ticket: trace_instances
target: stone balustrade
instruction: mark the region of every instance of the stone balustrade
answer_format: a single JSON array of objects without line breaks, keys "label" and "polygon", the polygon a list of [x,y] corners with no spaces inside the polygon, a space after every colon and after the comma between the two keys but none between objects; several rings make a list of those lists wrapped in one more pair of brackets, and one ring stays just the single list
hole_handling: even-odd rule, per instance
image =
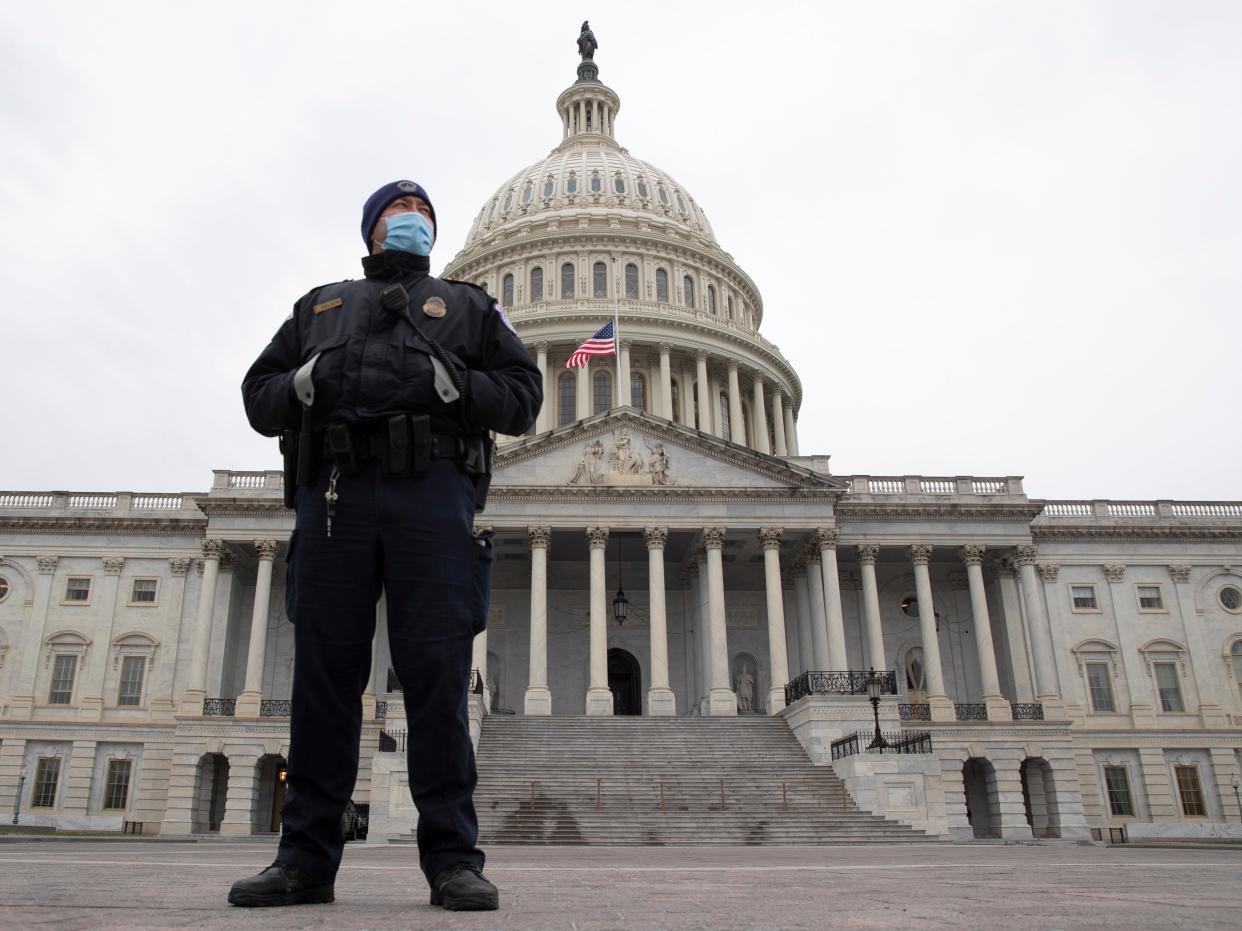
[{"label": "stone balustrade", "polygon": [[78,492],[38,492],[0,491],[0,513],[11,516],[72,517],[88,514],[111,517],[172,516],[201,516],[190,493]]},{"label": "stone balustrade", "polygon": [[1141,501],[1116,501],[1104,499],[1087,500],[1048,500],[1035,503],[1044,505],[1036,524],[1055,522],[1077,522],[1087,520],[1114,522],[1118,520],[1143,520],[1162,519],[1218,521],[1223,520],[1237,521],[1242,518],[1242,503],[1213,501],[1197,502],[1181,502],[1169,500]]}]

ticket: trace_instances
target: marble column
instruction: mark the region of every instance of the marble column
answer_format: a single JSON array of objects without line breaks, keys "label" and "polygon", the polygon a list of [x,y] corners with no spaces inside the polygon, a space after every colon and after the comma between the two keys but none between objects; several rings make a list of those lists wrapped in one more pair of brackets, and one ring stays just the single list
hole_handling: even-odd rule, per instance
[{"label": "marble column", "polygon": [[785,426],[785,415],[782,392],[778,389],[773,391],[773,421],[775,446],[773,453],[777,456],[788,456],[788,450]]},{"label": "marble column", "polygon": [[32,717],[35,700],[34,692],[40,655],[45,638],[48,617],[59,556],[37,556],[38,576],[36,583],[34,601],[22,631],[21,638],[15,646],[17,666],[17,680],[9,716],[27,721]]},{"label": "marble column", "polygon": [[[175,683],[177,658],[175,650],[162,651],[158,673],[153,672],[156,678],[151,687],[152,700],[151,705],[153,715],[172,722],[176,707]],[[168,617],[174,631],[180,638],[182,631],[184,606],[188,572],[194,560],[188,558],[175,557],[168,559],[172,580]]]},{"label": "marble column", "polygon": [[739,381],[738,366],[735,361],[730,361],[727,366],[728,401],[730,416],[730,441],[739,445],[746,445],[746,438],[742,407]]},{"label": "marble column", "polygon": [[575,409],[575,420],[583,420],[590,416],[593,409],[593,401],[591,395],[591,370],[589,365],[583,365],[576,368]]},{"label": "marble column", "polygon": [[785,621],[779,552],[783,531],[779,528],[764,528],[759,531],[759,538],[763,548],[770,665],[770,686],[767,706],[769,714],[777,714],[785,705],[784,686],[789,682]]},{"label": "marble column", "polygon": [[[1175,611],[1181,622],[1191,660],[1190,670],[1193,674],[1199,699],[1198,711],[1205,729],[1222,729],[1230,726],[1228,714],[1220,702],[1229,692],[1211,671],[1214,665],[1220,670],[1219,660],[1213,658],[1209,634],[1202,624],[1197,622],[1194,611],[1193,590],[1189,583],[1193,567],[1185,563],[1168,565],[1174,593],[1170,610]],[[1041,564],[1040,570],[1046,584],[1049,580]],[[1218,777],[1221,771],[1217,768]]]},{"label": "marble column", "polygon": [[708,713],[713,716],[737,715],[736,695],[731,687],[727,638],[727,623],[722,552],[726,529],[719,527],[704,528],[703,538],[707,559],[708,604],[711,636],[711,687],[708,698]]},{"label": "marble column", "polygon": [[753,426],[755,437],[755,449],[762,453],[767,454],[771,452],[769,441],[765,397],[764,380],[762,374],[756,373],[754,377],[752,406]]},{"label": "marble column", "polygon": [[[475,636],[472,645],[472,669],[477,670],[483,685],[483,707],[490,712],[493,698],[488,677],[488,632],[486,628]],[[470,684],[473,688],[473,679]]]},{"label": "marble column", "polygon": [[586,700],[586,715],[611,716],[613,712],[613,695],[608,685],[607,666],[607,599],[605,565],[606,548],[610,530],[605,527],[589,527],[586,532],[590,553],[590,639],[589,643],[590,677]]},{"label": "marble column", "polygon": [[792,398],[784,407],[784,421],[787,447],[789,456],[799,456],[799,450]]},{"label": "marble column", "polygon": [[256,574],[256,584],[246,665],[244,690],[238,698],[236,713],[238,717],[259,717],[261,701],[267,637],[273,564],[278,545],[276,540],[256,540],[255,544],[258,560]]},{"label": "marble column", "polygon": [[693,392],[694,370],[683,358],[679,390],[677,417],[680,423],[693,429],[694,424],[695,412],[693,404]]},{"label": "marble column", "polygon": [[925,683],[933,721],[956,721],[956,713],[953,701],[948,698],[945,691],[934,605],[928,565],[933,548],[930,544],[914,544],[909,547],[909,555],[914,567],[917,601],[925,670]]},{"label": "marble column", "polygon": [[671,354],[672,346],[668,343],[660,343],[658,347],[659,357],[659,406],[658,415],[671,420],[676,420],[677,416],[672,406]]},{"label": "marble column", "polygon": [[972,613],[972,621],[979,664],[982,695],[989,720],[1012,720],[1012,708],[1001,693],[982,569],[982,560],[987,547],[976,544],[969,544],[960,548],[959,553],[966,566]]},{"label": "marble column", "polygon": [[696,354],[697,427],[699,431],[708,434],[713,434],[711,403],[707,364],[707,353],[699,350]]},{"label": "marble column", "polygon": [[224,545],[222,540],[206,539],[201,544],[204,560],[204,566],[196,620],[193,634],[187,690],[183,695],[180,705],[180,714],[184,716],[202,716],[203,700],[207,697],[205,687],[215,605],[216,586]]},{"label": "marble column", "polygon": [[875,569],[875,565],[880,548],[878,544],[864,543],[857,545],[856,549],[861,563],[861,577],[865,625],[867,640],[867,654],[869,667],[876,670],[885,670],[887,667]]},{"label": "marble column", "polygon": [[551,714],[551,693],[548,686],[547,663],[547,559],[551,533],[550,527],[529,527],[527,531],[531,557],[529,675],[524,701],[524,714],[528,716],[545,716]]},{"label": "marble column", "polygon": [[816,671],[828,671],[833,669],[829,648],[826,611],[821,560],[818,549],[812,544],[806,552],[807,576],[813,654]]},{"label": "marble column", "polygon": [[1037,700],[1044,705],[1045,720],[1060,720],[1064,718],[1065,710],[1061,697],[1055,665],[1054,650],[1048,617],[1041,598],[1035,565],[1037,547],[1033,545],[1018,545],[1015,550],[1014,562],[1018,569],[1022,599],[1029,630],[1035,670]]},{"label": "marble column", "polygon": [[840,534],[839,529],[820,529],[815,532],[815,544],[819,551],[825,600],[829,669],[846,670],[850,668],[846,645],[836,549]]},{"label": "marble column", "polygon": [[631,356],[632,340],[620,340],[619,365],[620,373],[618,377],[619,383],[616,388],[614,406],[630,406],[632,401],[631,382]]},{"label": "marble column", "polygon": [[377,600],[375,610],[375,630],[372,641],[372,651],[370,672],[362,700],[364,721],[377,719],[377,703],[376,688],[377,678],[383,677],[386,693],[387,691],[387,664],[382,662],[383,655],[382,646],[387,641],[387,611],[386,594],[381,590],[380,596]]},{"label": "marble column", "polygon": [[554,405],[551,400],[554,387],[550,382],[548,370],[548,349],[549,345],[547,341],[540,341],[535,344],[537,366],[539,370],[544,400],[537,415],[535,430],[537,434],[547,431],[551,426]]},{"label": "marble column", "polygon": [[676,716],[675,697],[669,685],[668,648],[664,559],[664,550],[668,536],[667,528],[648,527],[644,531],[644,539],[648,552],[649,571],[648,584],[649,594],[651,683],[647,698],[647,713],[651,716]]},{"label": "marble column", "polygon": [[820,671],[815,663],[814,644],[809,583],[809,576],[804,556],[794,561],[794,578],[795,598],[797,606],[797,632],[801,665],[799,672]]},{"label": "marble column", "polygon": [[782,570],[782,578],[784,606],[784,615],[786,619],[787,668],[791,679],[797,676],[803,668],[800,652],[795,574],[790,566],[784,566]]},{"label": "marble column", "polygon": [[78,696],[78,716],[80,720],[99,721],[102,716],[104,701],[104,682],[108,656],[111,651],[112,631],[120,613],[120,578],[125,561],[125,557],[104,557],[102,561],[104,569],[104,579],[96,596],[106,619],[100,630],[94,651],[88,651],[82,660],[75,692]]}]

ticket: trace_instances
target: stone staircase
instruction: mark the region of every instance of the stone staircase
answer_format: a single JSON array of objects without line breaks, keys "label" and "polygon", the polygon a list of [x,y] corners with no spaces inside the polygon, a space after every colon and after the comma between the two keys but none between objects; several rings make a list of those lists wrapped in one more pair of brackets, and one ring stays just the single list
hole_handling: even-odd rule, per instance
[{"label": "stone staircase", "polygon": [[730,718],[574,717],[492,716],[483,722],[477,757],[480,777],[476,795],[481,844],[652,845],[776,845],[927,842],[935,839],[908,827],[858,810],[832,768],[813,766],[783,719],[760,716]]}]

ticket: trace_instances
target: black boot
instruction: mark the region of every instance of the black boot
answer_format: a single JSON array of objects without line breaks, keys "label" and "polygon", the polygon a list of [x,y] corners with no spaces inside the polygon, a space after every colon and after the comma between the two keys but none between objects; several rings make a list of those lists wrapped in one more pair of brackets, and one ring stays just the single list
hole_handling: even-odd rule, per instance
[{"label": "black boot", "polygon": [[227,900],[231,904],[244,907],[262,907],[307,904],[330,903],[334,901],[334,885],[332,881],[318,882],[292,865],[276,862],[257,875],[236,881],[232,886]]},{"label": "black boot", "polygon": [[438,905],[448,910],[496,910],[499,906],[499,897],[497,888],[482,876],[481,869],[473,864],[461,863],[445,869],[436,876],[432,884],[430,899],[430,905]]}]

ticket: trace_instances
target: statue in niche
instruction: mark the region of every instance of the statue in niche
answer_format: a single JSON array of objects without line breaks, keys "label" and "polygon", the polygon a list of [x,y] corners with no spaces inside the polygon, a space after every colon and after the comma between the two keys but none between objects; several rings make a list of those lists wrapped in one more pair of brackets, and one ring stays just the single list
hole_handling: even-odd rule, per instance
[{"label": "statue in niche", "polygon": [[907,653],[905,668],[906,668],[907,687],[909,691],[922,693],[925,688],[925,668],[923,658],[923,651],[921,647],[913,647]]},{"label": "statue in niche", "polygon": [[496,681],[490,669],[486,676],[486,684],[490,699],[489,710],[493,712],[497,711],[499,707],[499,699]]},{"label": "statue in niche", "polygon": [[753,711],[754,699],[754,679],[747,664],[743,663],[736,680],[736,690],[738,711],[742,713],[747,713]]},{"label": "statue in niche", "polygon": [[582,23],[580,34],[577,40],[577,45],[582,61],[592,61],[594,52],[599,46],[589,26],[589,20]]}]

